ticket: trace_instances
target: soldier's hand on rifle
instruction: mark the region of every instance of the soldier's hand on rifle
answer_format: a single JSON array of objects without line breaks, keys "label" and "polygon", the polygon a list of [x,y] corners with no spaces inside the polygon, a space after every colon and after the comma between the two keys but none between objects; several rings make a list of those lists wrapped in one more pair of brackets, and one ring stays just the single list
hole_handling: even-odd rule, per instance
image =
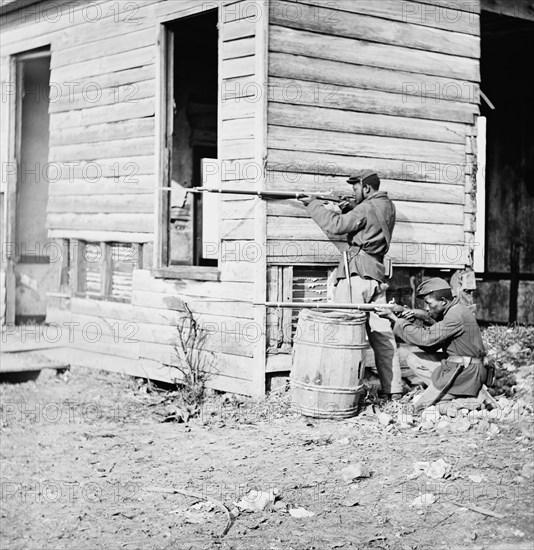
[{"label": "soldier's hand on rifle", "polygon": [[304,195],[298,198],[298,199],[304,206],[308,206],[315,198],[316,197],[308,195]]},{"label": "soldier's hand on rifle", "polygon": [[395,322],[399,319],[397,317],[390,309],[386,308],[381,308],[380,306],[376,306],[375,311],[379,317],[386,318],[390,320],[391,322]]},{"label": "soldier's hand on rifle", "polygon": [[349,212],[354,209],[357,205],[357,204],[353,197],[349,196],[343,196],[338,204],[338,206],[343,214]]}]

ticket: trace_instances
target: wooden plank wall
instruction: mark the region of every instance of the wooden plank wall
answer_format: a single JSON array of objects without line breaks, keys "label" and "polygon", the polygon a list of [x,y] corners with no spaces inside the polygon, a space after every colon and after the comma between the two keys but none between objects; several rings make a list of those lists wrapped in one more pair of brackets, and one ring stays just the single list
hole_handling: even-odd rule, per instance
[{"label": "wooden plank wall", "polygon": [[[50,163],[52,168],[48,214],[50,237],[152,244],[154,237],[154,207],[156,131],[155,126],[156,76],[155,64],[159,24],[219,6],[221,15],[219,150],[223,183],[229,187],[257,185],[264,175],[258,167],[255,137],[258,123],[264,124],[258,80],[256,29],[262,17],[262,2],[186,0],[145,0],[131,3],[97,0],[88,5],[60,0],[47,0],[20,12],[6,13],[1,36],[2,65],[10,55],[49,45],[51,50]],[[221,282],[155,280],[148,271],[133,272],[132,305],[77,298],[71,299],[71,311],[55,309],[48,320],[72,319],[80,323],[74,345],[91,353],[100,353],[132,360],[132,372],[140,373],[139,360],[151,377],[168,380],[170,375],[159,370],[158,362],[174,360],[172,341],[179,307],[185,300],[202,323],[209,323],[209,349],[216,353],[220,374],[211,385],[218,389],[253,395],[259,377],[253,367],[257,329],[253,325],[252,299],[255,262],[242,260],[254,247],[255,230],[240,231],[238,240],[227,232],[228,228],[254,218],[255,201],[222,201]],[[116,341],[113,326],[120,322],[126,336],[131,328],[122,326],[128,322],[135,323],[136,341]],[[105,332],[93,342],[82,331],[96,321]]]},{"label": "wooden plank wall", "polygon": [[[273,189],[333,190],[347,193],[350,189],[345,182],[347,175],[362,168],[376,169],[382,178],[382,186],[396,202],[398,217],[390,253],[396,264],[426,266],[451,266],[469,263],[469,245],[472,241],[474,207],[471,200],[473,163],[477,161],[472,145],[479,98],[479,14],[472,11],[476,5],[456,3],[458,10],[432,2],[408,2],[361,0],[340,0],[330,5],[318,0],[281,1],[273,3],[270,10],[268,124],[268,162],[267,185]],[[336,263],[341,245],[318,229],[301,204],[280,203],[268,204],[269,259],[271,263]]]}]

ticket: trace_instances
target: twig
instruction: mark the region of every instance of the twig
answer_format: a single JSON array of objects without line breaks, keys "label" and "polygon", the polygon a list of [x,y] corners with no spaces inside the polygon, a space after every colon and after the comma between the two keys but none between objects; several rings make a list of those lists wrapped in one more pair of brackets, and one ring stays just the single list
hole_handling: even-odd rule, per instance
[{"label": "twig", "polygon": [[146,491],[153,492],[175,494],[179,494],[187,496],[208,502],[212,502],[220,508],[226,516],[227,520],[225,527],[219,536],[221,538],[225,536],[229,530],[232,524],[232,517],[229,511],[225,505],[220,501],[211,497],[208,498],[198,493],[188,491],[184,489],[152,487],[148,487],[150,488],[145,488]]},{"label": "twig", "polygon": [[453,515],[455,514],[455,511],[453,511],[453,512],[443,518],[434,525],[433,524],[432,528],[435,528],[448,519]]},{"label": "twig", "polygon": [[481,514],[497,518],[498,519],[503,519],[506,517],[499,513],[483,508],[474,505],[462,504],[458,503],[454,501],[449,501],[453,504],[459,507],[462,507]]}]

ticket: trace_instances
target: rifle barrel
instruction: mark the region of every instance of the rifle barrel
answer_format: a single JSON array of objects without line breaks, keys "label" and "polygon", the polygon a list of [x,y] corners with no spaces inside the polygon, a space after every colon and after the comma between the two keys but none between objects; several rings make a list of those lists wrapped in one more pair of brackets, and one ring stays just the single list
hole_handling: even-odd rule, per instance
[{"label": "rifle barrel", "polygon": [[300,309],[304,308],[315,309],[339,309],[367,311],[373,311],[377,308],[388,309],[394,309],[399,307],[399,304],[376,304],[362,303],[358,304],[350,303],[318,302],[257,302],[253,305],[263,305],[269,307]]},{"label": "rifle barrel", "polygon": [[185,191],[198,193],[203,192],[226,194],[232,194],[253,196],[257,196],[264,199],[282,200],[287,199],[298,199],[307,196],[312,196],[320,200],[325,200],[335,202],[341,202],[341,197],[334,194],[328,194],[308,193],[304,191],[279,191],[257,190],[229,189],[214,189],[202,187],[197,187],[188,189]]}]

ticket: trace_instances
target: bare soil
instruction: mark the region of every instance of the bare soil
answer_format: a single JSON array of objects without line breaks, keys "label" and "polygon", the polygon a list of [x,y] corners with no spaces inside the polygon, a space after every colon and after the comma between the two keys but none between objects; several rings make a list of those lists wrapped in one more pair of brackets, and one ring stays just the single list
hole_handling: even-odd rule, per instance
[{"label": "bare soil", "polygon": [[[162,394],[149,392],[132,379],[109,373],[76,368],[64,374],[44,370],[36,381],[1,385],[1,549],[288,549],[381,548],[385,549],[496,548],[532,548],[534,539],[534,511],[532,425],[508,419],[499,423],[499,433],[493,435],[474,426],[465,432],[444,432],[396,422],[384,427],[370,408],[352,420],[312,420],[290,411],[288,397],[279,393],[263,402],[214,396],[204,405],[201,416],[186,423],[163,422]],[[276,504],[262,511],[239,513],[225,537],[220,537],[227,520],[225,513],[205,500],[217,499],[230,510],[252,489],[278,492]],[[451,468],[442,479],[412,475],[416,461],[432,462],[442,458]],[[346,482],[341,470],[352,463],[369,467],[371,476]],[[420,494],[433,494],[435,502],[418,507],[411,504]],[[288,513],[291,508],[303,508],[315,515],[299,519]],[[400,405],[390,403],[381,407],[395,418]],[[203,499],[168,491],[174,488],[196,493]]]}]

